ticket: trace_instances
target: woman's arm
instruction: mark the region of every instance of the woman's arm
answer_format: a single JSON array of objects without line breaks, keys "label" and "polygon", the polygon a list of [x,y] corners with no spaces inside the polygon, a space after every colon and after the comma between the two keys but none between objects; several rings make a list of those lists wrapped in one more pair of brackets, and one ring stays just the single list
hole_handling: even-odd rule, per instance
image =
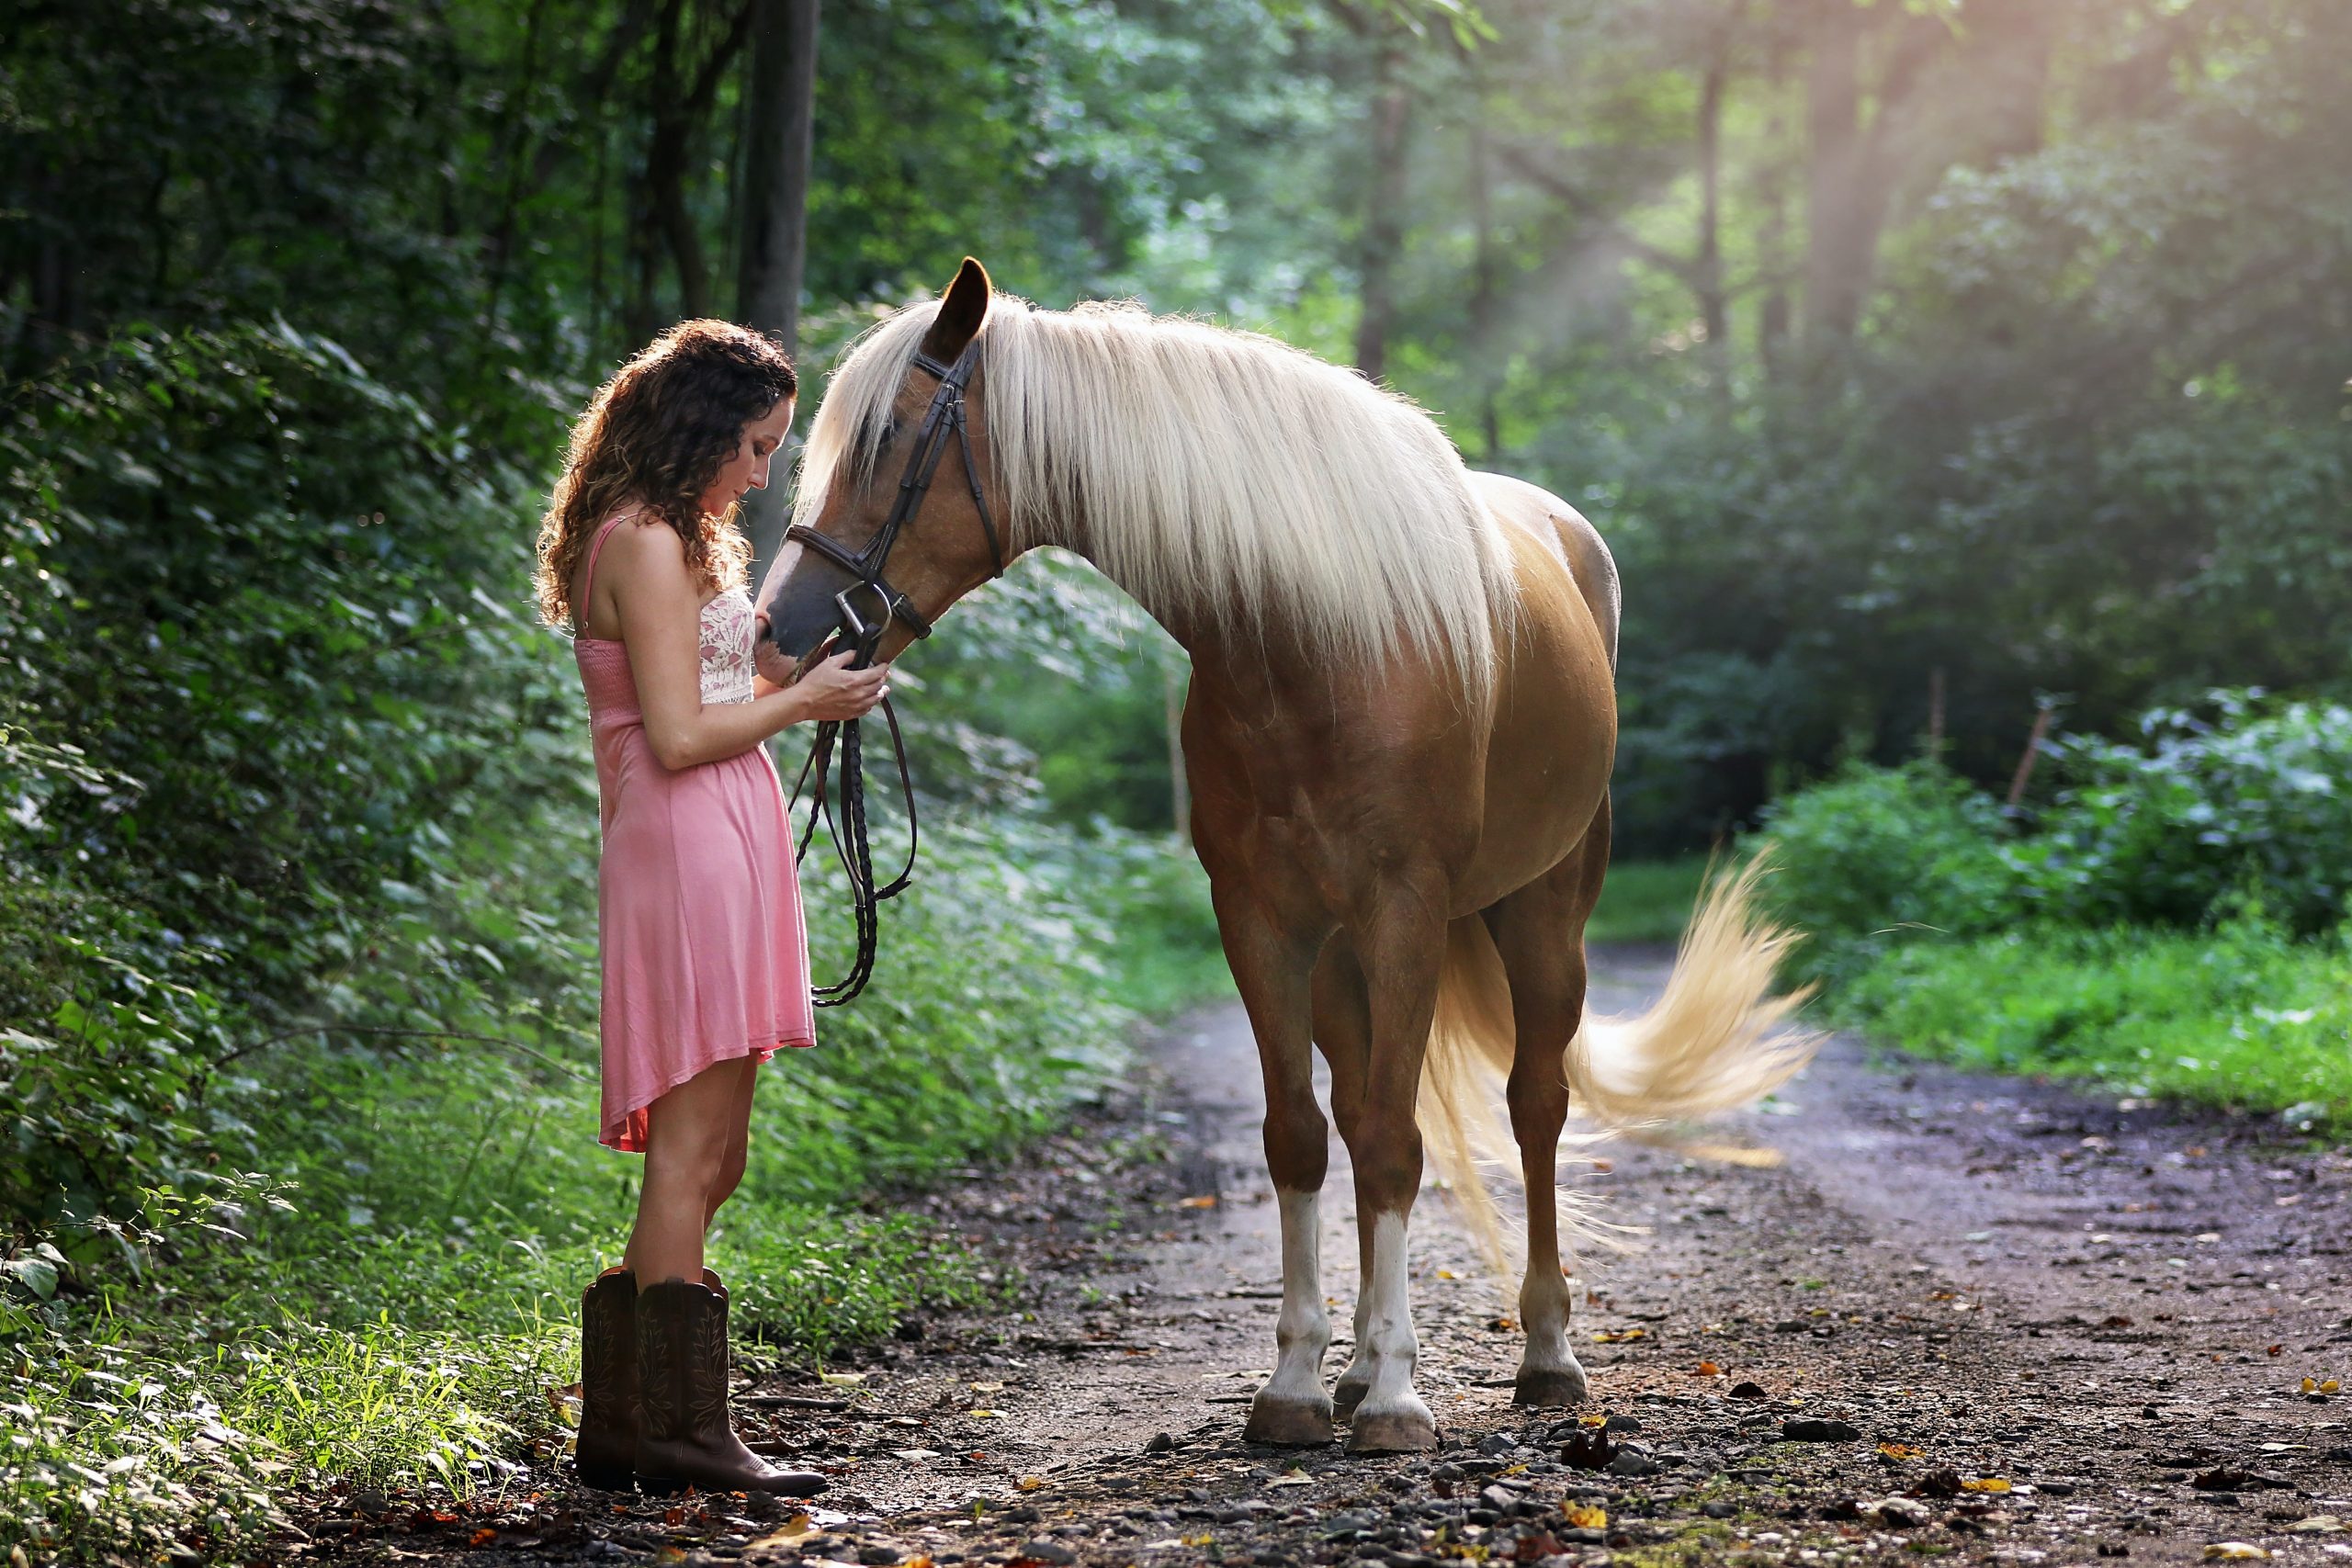
[{"label": "woman's arm", "polygon": [[741,754],[801,719],[859,717],[887,694],[888,667],[850,671],[847,654],[816,666],[798,683],[744,703],[705,705],[700,697],[700,592],[686,566],[683,541],[666,525],[625,525],[607,539],[602,561],[619,567],[609,580],[648,739],[657,761],[673,771]]}]

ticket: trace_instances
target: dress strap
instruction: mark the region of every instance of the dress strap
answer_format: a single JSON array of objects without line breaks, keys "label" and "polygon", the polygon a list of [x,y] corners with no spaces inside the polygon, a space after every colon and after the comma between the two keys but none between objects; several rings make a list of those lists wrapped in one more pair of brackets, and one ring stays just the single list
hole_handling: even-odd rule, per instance
[{"label": "dress strap", "polygon": [[594,574],[603,546],[612,531],[619,523],[642,514],[638,513],[620,513],[606,520],[593,541],[579,602],[580,617],[575,621],[575,626],[583,624],[585,610],[593,596]]}]

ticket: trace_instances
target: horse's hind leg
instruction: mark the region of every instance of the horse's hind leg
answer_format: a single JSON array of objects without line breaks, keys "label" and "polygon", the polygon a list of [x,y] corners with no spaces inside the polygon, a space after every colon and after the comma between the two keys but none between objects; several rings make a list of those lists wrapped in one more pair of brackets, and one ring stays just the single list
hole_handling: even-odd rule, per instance
[{"label": "horse's hind leg", "polygon": [[1558,1145],[1570,1097],[1565,1075],[1566,1053],[1581,1022],[1588,985],[1583,928],[1605,876],[1610,840],[1606,803],[1578,849],[1544,876],[1485,912],[1509,979],[1516,1026],[1514,1059],[1507,1088],[1511,1123],[1521,1155],[1528,1215],[1527,1270],[1518,1303],[1528,1343],[1514,1383],[1516,1404],[1557,1407],[1581,1402],[1587,1394],[1587,1377],[1567,1342],[1571,1293],[1561,1265],[1556,1195]]},{"label": "horse's hind leg", "polygon": [[1277,1360],[1273,1374],[1253,1399],[1244,1436],[1250,1441],[1301,1446],[1326,1445],[1334,1436],[1332,1402],[1323,1387],[1321,1365],[1331,1338],[1319,1270],[1319,1194],[1327,1174],[1329,1129],[1313,1094],[1307,976],[1314,949],[1271,927],[1245,899],[1219,899],[1220,926],[1228,960],[1258,1043],[1267,1108],[1263,1134],[1269,1171],[1277,1195],[1283,1239],[1283,1295],[1276,1324]]}]

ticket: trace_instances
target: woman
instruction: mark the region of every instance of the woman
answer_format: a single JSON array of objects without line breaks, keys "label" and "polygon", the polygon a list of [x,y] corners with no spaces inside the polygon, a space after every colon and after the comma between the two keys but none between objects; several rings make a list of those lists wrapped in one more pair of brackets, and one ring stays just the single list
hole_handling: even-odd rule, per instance
[{"label": "woman", "polygon": [[778,777],[762,742],[797,721],[859,717],[887,694],[888,669],[852,670],[843,652],[781,689],[754,673],[755,611],[743,584],[749,548],[732,524],[741,496],[763,485],[794,416],[797,381],[788,357],[762,335],[720,321],[689,321],[666,332],[602,387],[578,422],[538,541],[537,598],[546,620],[571,629],[590,714],[601,800],[602,1142],[646,1156],[639,1208],[623,1261],[583,1292],[581,1476],[594,1485],[814,1494],[823,1478],[768,1466],[734,1434],[729,1411],[725,1290],[702,1259],[708,1224],[743,1175],[755,1069],[777,1049],[814,1043],[808,964],[787,819]]}]

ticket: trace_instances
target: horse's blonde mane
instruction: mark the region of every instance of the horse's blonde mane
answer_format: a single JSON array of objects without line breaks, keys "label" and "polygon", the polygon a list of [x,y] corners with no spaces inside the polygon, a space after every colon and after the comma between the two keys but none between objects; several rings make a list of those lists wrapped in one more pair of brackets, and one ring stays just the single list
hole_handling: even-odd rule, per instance
[{"label": "horse's blonde mane", "polygon": [[[1314,652],[1338,660],[1375,662],[1408,649],[1453,666],[1476,702],[1491,691],[1496,637],[1514,601],[1508,548],[1452,445],[1424,411],[1343,369],[1272,338],[1110,302],[1051,312],[998,293],[982,329],[979,394],[1013,549],[1055,543],[1077,548],[1153,614],[1251,634],[1288,624]],[[855,344],[831,379],[805,451],[795,520],[813,525],[836,486],[867,483],[899,391],[937,307],[935,301],[896,311]]]}]

